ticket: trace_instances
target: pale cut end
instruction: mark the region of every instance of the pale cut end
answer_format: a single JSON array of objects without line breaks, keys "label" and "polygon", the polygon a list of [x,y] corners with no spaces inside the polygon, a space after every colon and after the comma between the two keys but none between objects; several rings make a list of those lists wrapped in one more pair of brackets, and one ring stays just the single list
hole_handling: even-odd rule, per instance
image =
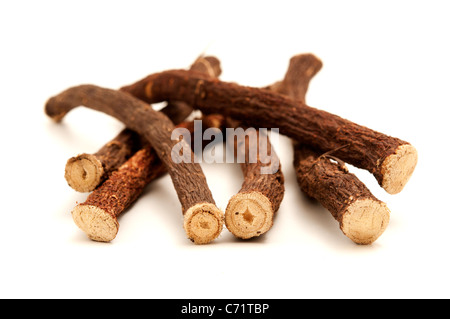
[{"label": "pale cut end", "polygon": [[190,69],[193,70],[204,73],[214,78],[219,77],[222,72],[220,65],[220,61],[215,57],[211,56],[201,56],[191,65]]},{"label": "pale cut end", "polygon": [[92,191],[101,183],[104,172],[102,164],[94,155],[88,154],[81,154],[68,160],[65,169],[65,177],[70,187],[79,192],[88,192]]},{"label": "pale cut end", "polygon": [[397,194],[403,189],[413,173],[418,161],[418,154],[416,149],[411,145],[405,144],[398,147],[395,153],[387,157],[384,161],[381,167],[381,173],[383,177],[381,186],[390,194]]},{"label": "pale cut end", "polygon": [[75,223],[82,231],[84,231],[89,238],[95,241],[108,242],[114,239],[118,232],[119,224],[116,218],[99,207],[90,205],[77,205],[72,212],[72,216]]},{"label": "pale cut end", "polygon": [[383,233],[385,231],[390,219],[390,212],[385,203],[371,199],[361,199],[355,201],[347,207],[342,219],[341,226],[342,232],[354,242],[358,244],[365,245],[371,244],[379,238]]},{"label": "pale cut end", "polygon": [[227,229],[237,237],[244,239],[247,239],[261,235],[268,231],[273,226],[273,218],[274,214],[270,200],[265,196],[258,192],[251,192],[247,193],[238,193],[231,198],[228,204],[225,214],[225,222]]},{"label": "pale cut end", "polygon": [[222,212],[214,205],[210,203],[202,203],[193,206],[187,210],[184,216],[184,228],[189,239],[190,239],[196,244],[206,244],[217,238],[220,234],[223,228],[223,223],[224,217]]}]

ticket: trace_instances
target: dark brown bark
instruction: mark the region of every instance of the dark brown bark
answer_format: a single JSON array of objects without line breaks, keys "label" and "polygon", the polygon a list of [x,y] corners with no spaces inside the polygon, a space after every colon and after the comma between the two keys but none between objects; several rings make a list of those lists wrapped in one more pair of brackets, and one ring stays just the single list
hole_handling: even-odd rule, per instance
[{"label": "dark brown bark", "polygon": [[299,100],[305,104],[305,97],[311,80],[321,69],[323,65],[321,60],[312,54],[299,54],[291,58],[289,64],[287,71],[283,80],[270,85],[267,89],[287,96],[295,100]]},{"label": "dark brown bark", "polygon": [[86,201],[79,205],[89,205],[99,207],[116,218],[135,201],[149,183],[167,172],[164,166],[150,145],[148,144],[137,152],[116,171],[115,170],[106,181],[89,195]]},{"label": "dark brown bark", "polygon": [[[227,206],[225,214],[225,222],[229,231],[239,238],[246,239],[262,235],[271,229],[275,213],[277,212],[284,196],[284,177],[281,170],[281,164],[279,159],[271,145],[269,137],[255,128],[242,127],[245,129],[245,136],[226,141],[234,147],[236,158],[243,157],[244,161],[240,164],[244,179],[241,188],[238,193],[231,198]],[[235,121],[229,120],[229,125],[235,129],[239,126]],[[266,149],[260,149],[261,143],[264,144]]]},{"label": "dark brown bark", "polygon": [[[317,152],[308,146],[294,141],[294,166],[300,187],[308,196],[317,200],[330,211],[333,216],[339,223],[341,228],[346,235],[358,244],[370,244],[378,238],[387,226],[389,219],[389,212],[384,203],[375,198],[360,180],[355,175],[350,174],[341,160]],[[303,54],[292,57],[284,80],[269,88],[304,102],[309,83],[312,78],[322,67],[321,61],[311,54]],[[376,222],[366,223],[369,218]],[[367,214],[361,211],[366,208]]]},{"label": "dark brown bark", "polygon": [[[188,238],[198,244],[206,244],[218,237],[222,229],[223,223],[223,213],[215,206],[215,202],[209,189],[204,175],[199,164],[192,162],[188,163],[182,162],[175,164],[172,160],[172,148],[179,143],[187,143],[183,141],[173,141],[170,136],[175,127],[167,116],[160,112],[153,110],[150,105],[124,92],[102,88],[92,85],[83,85],[71,88],[48,100],[45,108],[46,114],[56,121],[61,120],[70,110],[81,105],[103,112],[112,116],[123,122],[128,128],[138,133],[150,143],[158,156],[165,166],[170,175],[182,207],[182,211],[184,215],[184,225]],[[104,222],[106,217],[111,230],[118,226],[110,226],[118,222],[111,215],[101,212],[94,214],[81,208],[74,211],[72,214],[77,225],[88,219],[95,219],[94,230],[98,228],[96,224]],[[91,238],[102,237],[102,234],[97,234]],[[189,153],[192,159],[192,152]]]},{"label": "dark brown bark", "polygon": [[[245,162],[240,165],[244,175],[244,181],[240,190],[237,194],[230,199],[225,214],[225,221],[227,228],[236,236],[245,239],[261,235],[272,228],[274,215],[278,210],[284,196],[284,177],[282,173],[280,161],[271,146],[268,136],[260,136],[259,131],[246,130],[247,134],[244,140],[239,142],[237,139],[227,142],[234,143],[235,154],[245,154]],[[285,79],[270,86],[265,88],[280,93],[285,94],[291,90],[293,94],[300,95],[306,92],[308,79],[307,81],[304,76],[298,77],[292,72],[287,72]],[[252,163],[249,159],[249,141],[254,141],[255,145],[259,145],[260,139],[265,139],[268,148],[267,152],[258,153],[258,157],[256,163]],[[305,59],[303,56],[298,62],[296,58],[291,59],[289,70],[296,69],[300,69],[312,77],[316,70],[311,70],[311,62],[316,60],[306,58],[308,60],[307,64],[303,63]],[[277,164],[280,168],[273,174],[263,174],[262,169],[268,165],[263,163]],[[234,128],[241,127],[248,128],[238,121],[229,119],[229,125]],[[266,158],[258,158],[263,154]],[[317,66],[314,62],[313,66]]]},{"label": "dark brown bark", "polygon": [[[99,241],[110,241],[115,238],[119,225],[116,218],[127,209],[139,196],[144,190],[149,183],[167,173],[167,170],[149,143],[137,152],[129,159],[117,170],[113,172],[107,180],[90,194],[85,202],[78,205],[73,212],[74,219],[77,224],[91,239]],[[102,212],[103,216],[108,216],[110,223],[104,223],[93,226],[89,221],[84,221],[77,216],[88,211],[92,212],[92,215]],[[212,127],[219,128],[223,125],[223,118],[214,115],[210,115],[203,118],[203,125],[204,129]],[[194,134],[192,122],[182,122],[176,127],[189,129],[191,134]],[[108,227],[108,225],[114,225],[114,227]]]},{"label": "dark brown bark", "polygon": [[[124,129],[113,139],[106,144],[93,155],[102,163],[105,173],[105,178],[110,175],[113,171],[118,169],[123,163],[147,143],[140,138],[139,134],[129,129]],[[183,121],[191,114],[193,109],[185,103],[176,101],[171,103],[159,111],[164,114],[176,125],[180,124]]]},{"label": "dark brown bark", "polygon": [[105,177],[109,175],[113,171],[117,169],[122,164],[134,153],[142,147],[141,143],[140,138],[138,134],[128,129],[123,129],[116,137],[106,144],[95,153],[93,155],[101,162],[105,172]]},{"label": "dark brown bark", "polygon": [[303,192],[310,197],[318,200],[338,221],[342,221],[342,214],[345,210],[345,207],[350,203],[352,199],[363,198],[368,198],[377,200],[357,177],[349,172],[344,163],[331,155],[321,154],[314,151],[309,147],[296,144],[294,155],[294,160],[296,168],[297,180]]},{"label": "dark brown bark", "polygon": [[[214,128],[221,132],[225,132],[226,123],[225,119],[222,115],[218,114],[208,114],[210,115],[195,118],[193,121],[185,122],[178,126],[178,127],[182,128],[186,128],[189,132],[192,132],[191,141],[194,141],[194,136],[198,134],[199,136],[203,136],[205,130],[209,128]],[[202,149],[206,147],[212,141],[202,139]],[[202,121],[202,125],[197,127],[195,125],[195,121],[200,120]],[[201,132],[196,130],[201,128]]]},{"label": "dark brown bark", "polygon": [[[284,177],[281,168],[281,163],[271,144],[269,136],[265,134],[260,133],[258,128],[251,128],[234,119],[228,118],[228,126],[235,129],[240,128],[245,130],[245,139],[240,139],[236,137],[231,141],[227,141],[234,149],[235,158],[244,157],[244,162],[240,164],[243,175],[243,182],[241,188],[238,193],[231,198],[227,206],[225,214],[225,223],[229,231],[233,233],[236,237],[247,239],[261,235],[270,230],[273,225],[274,216],[279,208],[285,193],[284,182]],[[255,159],[250,159],[251,148],[258,148]],[[263,150],[259,150],[260,142],[263,142],[267,149]],[[264,169],[271,171],[266,173]],[[251,141],[255,144],[250,145]]]},{"label": "dark brown bark", "polygon": [[171,155],[172,148],[177,142],[171,140],[171,133],[175,127],[167,116],[152,109],[151,106],[124,92],[101,88],[93,85],[81,85],[67,90],[48,100],[45,108],[47,115],[56,120],[61,120],[69,111],[78,106],[82,105],[110,115],[121,121],[130,129],[137,132],[149,142],[167,168],[171,177],[181,203],[183,212],[185,212],[191,207],[203,202],[215,204],[200,166],[195,163],[180,163],[176,165],[172,162]]},{"label": "dark brown bark", "polygon": [[[88,154],[84,153],[71,158],[67,161],[65,171],[65,178],[69,185],[75,190],[81,192],[88,192],[92,191],[97,187],[125,162],[130,157],[146,144],[140,136],[135,132],[129,129],[124,129],[113,139],[106,144],[94,154]],[[183,102],[173,102],[160,111],[168,116],[176,125],[182,121],[192,112],[192,108]]]},{"label": "dark brown bark", "polygon": [[[273,155],[272,160],[277,161],[280,166],[278,171],[273,174],[261,174],[261,168],[268,165],[263,163],[270,162],[270,158],[260,159],[254,164],[249,162],[247,157],[245,162],[240,165],[244,174],[244,181],[240,193],[244,192],[259,191],[269,198],[272,204],[274,213],[278,210],[284,196],[284,177],[282,173],[280,161],[271,146],[269,138],[267,137],[268,153]],[[314,76],[322,67],[322,62],[311,54],[302,54],[291,58],[288,69],[284,79],[266,88],[271,91],[279,93],[304,102],[307,89],[310,81]],[[242,152],[247,154],[243,144],[238,145],[236,139],[235,146],[235,153]],[[239,126],[239,122],[232,120],[229,124],[235,127]],[[259,131],[256,131],[257,141],[260,138]]]},{"label": "dark brown bark", "polygon": [[[417,154],[414,148],[404,141],[375,131],[330,113],[310,107],[300,101],[261,89],[241,86],[237,84],[211,79],[204,75],[193,71],[173,70],[151,75],[140,81],[122,89],[148,102],[157,102],[165,100],[179,100],[184,101],[206,114],[217,113],[243,121],[247,125],[256,127],[279,128],[281,133],[290,137],[301,143],[310,145],[324,152],[335,150],[336,156],[355,166],[370,171],[376,178],[382,187],[390,193],[397,193],[403,188],[413,171],[417,160]],[[405,168],[397,167],[395,163],[404,164]],[[402,160],[403,155],[408,158]]]},{"label": "dark brown bark", "polygon": [[[117,172],[113,172],[110,178],[102,185],[88,196],[87,201],[81,205],[94,205],[106,210],[116,217],[120,215],[125,209],[129,207],[142,192],[145,187],[155,179],[168,172],[156,154],[151,145],[147,143],[144,147],[135,154],[118,169]],[[223,119],[215,115],[208,115],[203,118],[203,129],[212,128],[220,128],[223,124]],[[187,122],[183,122],[176,126],[178,128],[187,128],[193,136],[194,132],[194,127],[191,120]]]},{"label": "dark brown bark", "polygon": [[296,145],[295,149],[294,158],[298,182],[303,192],[309,196],[317,200],[328,210],[339,223],[342,231],[355,242],[359,244],[369,244],[373,242],[383,233],[387,226],[389,221],[389,211],[384,203],[375,198],[363,183],[353,174],[349,173],[343,162],[331,156],[321,155],[310,148]]},{"label": "dark brown bark", "polygon": [[[243,154],[245,157],[245,162],[240,164],[244,176],[244,180],[239,193],[243,193],[256,191],[261,193],[269,199],[274,213],[278,210],[284,196],[284,177],[282,173],[280,160],[274,150],[267,135],[260,133],[258,129],[248,131],[248,127],[243,127],[246,133],[245,140],[238,141],[237,137],[230,143],[234,144],[235,155]],[[261,139],[265,139],[264,145],[267,145],[267,149],[256,153],[257,157],[255,162],[250,159],[250,147],[255,147],[254,145],[250,145],[250,141],[255,141],[258,146]],[[274,172],[270,174],[266,174],[262,173],[265,168]],[[239,127],[232,124],[233,120],[228,123],[233,127]]]},{"label": "dark brown bark", "polygon": [[[65,177],[69,185],[77,191],[82,192],[89,192],[93,190],[105,180],[112,172],[116,170],[129,158],[143,146],[142,140],[138,134],[129,129],[125,129],[113,139],[103,146],[100,150],[93,154],[88,154],[84,153],[69,159],[66,165],[65,173]],[[175,125],[179,124],[186,119],[193,110],[186,102],[173,101],[161,110]],[[191,65],[190,69],[195,71],[202,72],[216,78],[221,74],[220,62],[217,58],[210,56],[205,57],[201,56]]]}]

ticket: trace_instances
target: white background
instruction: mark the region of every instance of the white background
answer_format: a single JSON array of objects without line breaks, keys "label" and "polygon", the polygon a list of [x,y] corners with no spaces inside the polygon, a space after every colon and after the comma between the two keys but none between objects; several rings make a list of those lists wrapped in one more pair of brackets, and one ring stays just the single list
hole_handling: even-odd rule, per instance
[{"label": "white background", "polygon": [[[208,1],[2,1],[0,5],[1,174],[0,245],[0,298],[435,298],[450,297],[448,230],[450,226],[448,121],[450,72],[449,7],[446,1],[273,1],[228,1],[223,3]],[[332,112],[355,122],[411,142],[419,151],[419,164],[410,182],[399,195],[387,195],[369,173],[350,167],[377,197],[387,203],[392,213],[389,228],[372,246],[357,246],[341,233],[338,224],[324,208],[306,199],[296,183],[289,139],[281,137],[278,149],[286,182],[286,194],[273,228],[263,237],[245,242],[237,240],[225,229],[220,237],[210,245],[195,246],[184,235],[180,206],[168,176],[151,184],[141,198],[119,220],[121,228],[116,239],[109,244],[92,242],[73,224],[70,212],[77,202],[83,202],[87,195],[76,193],[68,187],[63,176],[65,163],[68,158],[82,152],[93,152],[121,130],[121,123],[105,115],[81,108],[70,113],[61,124],[54,124],[44,115],[43,106],[48,98],[71,86],[87,83],[113,88],[131,83],[151,73],[174,68],[187,68],[200,53],[215,55],[222,60],[222,80],[253,86],[264,86],[282,78],[292,55],[311,51],[325,62],[322,70],[312,81],[307,99],[308,104]],[[242,177],[238,164],[202,165],[218,206],[224,210],[230,197],[239,190]]]}]

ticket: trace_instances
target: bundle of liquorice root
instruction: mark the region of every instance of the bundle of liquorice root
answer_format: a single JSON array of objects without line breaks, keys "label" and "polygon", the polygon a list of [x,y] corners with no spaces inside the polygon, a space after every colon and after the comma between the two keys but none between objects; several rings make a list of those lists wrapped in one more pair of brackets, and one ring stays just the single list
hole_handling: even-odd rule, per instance
[{"label": "bundle of liquorice root", "polygon": [[[85,202],[77,205],[72,212],[74,222],[91,240],[109,242],[116,237],[119,227],[118,218],[139,196],[149,183],[168,172],[181,203],[187,237],[197,244],[209,243],[220,235],[225,223],[227,229],[239,238],[246,239],[262,235],[272,227],[274,218],[284,196],[284,179],[281,168],[267,175],[263,169],[279,160],[270,144],[269,136],[251,128],[278,128],[280,133],[291,138],[294,151],[294,165],[299,186],[305,194],[321,203],[339,223],[342,232],[356,244],[371,244],[384,232],[389,222],[390,212],[385,203],[377,199],[357,177],[348,171],[345,162],[373,173],[381,187],[391,194],[400,192],[411,176],[417,163],[417,150],[407,142],[383,134],[324,111],[305,105],[305,97],[309,83],[322,66],[322,62],[311,53],[292,56],[284,79],[266,87],[256,88],[220,81],[221,67],[218,59],[211,56],[200,56],[188,70],[170,70],[153,74],[133,84],[114,90],[91,85],[82,85],[70,88],[48,100],[45,107],[46,114],[58,123],[73,107],[84,106],[108,114],[123,122],[126,128],[94,154],[82,154],[67,160],[65,178],[72,188],[80,192],[90,192]],[[244,128],[246,133],[245,140],[232,139],[235,155],[245,159],[240,163],[244,177],[241,190],[230,199],[224,214],[216,205],[199,163],[195,161],[173,161],[173,152],[176,145],[189,148],[183,158],[194,158],[193,150],[184,138],[172,139],[174,128],[184,128],[194,135],[195,127],[192,114],[195,109],[201,115],[194,119],[202,121],[202,129],[224,130],[228,128]],[[256,161],[246,154],[254,143],[267,146],[267,155],[258,154]],[[166,106],[158,112],[150,104],[166,101]]]}]

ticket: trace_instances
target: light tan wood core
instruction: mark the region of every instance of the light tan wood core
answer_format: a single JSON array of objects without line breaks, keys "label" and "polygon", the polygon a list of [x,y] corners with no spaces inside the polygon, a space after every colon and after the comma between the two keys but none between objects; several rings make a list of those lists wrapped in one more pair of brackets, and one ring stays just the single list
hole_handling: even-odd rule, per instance
[{"label": "light tan wood core", "polygon": [[95,241],[108,242],[114,239],[118,233],[119,225],[116,218],[102,209],[98,207],[89,205],[78,205],[73,209],[72,214],[73,219],[75,223],[80,229],[84,231],[89,238]]},{"label": "light tan wood core", "polygon": [[88,154],[81,154],[68,160],[65,169],[65,176],[66,180],[70,186],[74,189],[79,192],[88,192],[92,191],[100,184],[102,176],[104,172],[102,164],[95,156]]},{"label": "light tan wood core", "polygon": [[215,205],[208,203],[201,203],[189,208],[184,215],[184,228],[189,239],[190,239],[196,244],[206,244],[217,238],[220,234],[223,228],[224,217],[223,212],[218,209]]},{"label": "light tan wood core", "polygon": [[390,212],[386,205],[382,202],[371,199],[361,199],[355,201],[348,206],[343,216],[341,224],[341,229],[344,234],[356,243],[365,245],[373,243],[385,230],[388,225],[390,217]]},{"label": "light tan wood core", "polygon": [[387,157],[384,161],[381,168],[381,174],[383,175],[382,186],[389,194],[398,194],[404,187],[413,173],[418,161],[418,154],[416,149],[411,145],[405,144],[400,146],[399,146],[395,153]]},{"label": "light tan wood core", "polygon": [[249,193],[239,193],[233,196],[230,200],[225,213],[225,223],[228,230],[238,237],[243,239],[247,239],[261,235],[269,230],[273,224],[273,214],[272,205],[269,199],[259,192],[251,192]]}]

